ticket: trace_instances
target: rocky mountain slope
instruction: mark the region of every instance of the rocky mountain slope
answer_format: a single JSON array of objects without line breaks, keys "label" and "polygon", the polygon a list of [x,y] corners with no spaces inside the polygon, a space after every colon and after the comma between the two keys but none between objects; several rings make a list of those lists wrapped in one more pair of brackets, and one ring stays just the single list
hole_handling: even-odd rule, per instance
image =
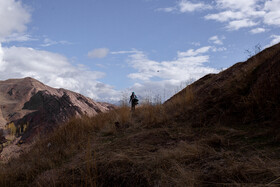
[{"label": "rocky mountain slope", "polygon": [[23,79],[11,79],[4,81],[0,81],[0,128],[4,129],[5,125],[8,123],[13,123],[19,132],[25,124],[27,128],[26,132],[22,133],[22,140],[30,140],[35,136],[39,134],[44,134],[53,130],[53,127],[68,120],[73,117],[85,115],[92,116],[96,115],[96,114],[110,110],[113,106],[109,104],[96,102],[89,98],[77,93],[64,89],[56,89],[48,86],[32,78],[28,77]]}]

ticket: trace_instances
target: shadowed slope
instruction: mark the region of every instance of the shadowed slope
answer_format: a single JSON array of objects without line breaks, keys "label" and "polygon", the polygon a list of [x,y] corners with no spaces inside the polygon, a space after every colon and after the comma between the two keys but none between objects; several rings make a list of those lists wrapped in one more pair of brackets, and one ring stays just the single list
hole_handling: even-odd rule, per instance
[{"label": "shadowed slope", "polygon": [[178,115],[185,115],[182,117],[193,122],[193,125],[207,125],[211,124],[222,123],[230,125],[243,124],[258,122],[258,123],[266,121],[266,119],[273,119],[273,123],[280,120],[280,108],[279,110],[280,101],[280,43],[252,57],[245,62],[241,62],[236,64],[224,71],[218,74],[213,74],[207,75],[189,86],[168,100],[165,104],[183,102],[187,100],[188,95],[192,95],[192,102],[185,102],[184,112]]}]

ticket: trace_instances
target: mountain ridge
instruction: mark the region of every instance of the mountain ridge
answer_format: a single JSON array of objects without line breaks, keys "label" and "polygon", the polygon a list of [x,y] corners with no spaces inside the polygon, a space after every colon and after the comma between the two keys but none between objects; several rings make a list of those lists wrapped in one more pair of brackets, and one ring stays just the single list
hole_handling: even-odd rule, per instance
[{"label": "mountain ridge", "polygon": [[102,112],[108,111],[115,107],[107,103],[102,103],[96,102],[91,99],[80,94],[63,88],[56,89],[46,85],[36,79],[29,77],[21,79],[9,79],[4,81],[0,81],[0,101],[1,105],[0,110],[0,127],[4,128],[7,123],[14,123],[17,128],[27,123],[28,125],[27,133],[24,133],[22,137],[24,140],[29,139],[31,140],[34,136],[41,133],[45,134],[59,124],[66,122],[69,118],[85,115],[92,116]]}]

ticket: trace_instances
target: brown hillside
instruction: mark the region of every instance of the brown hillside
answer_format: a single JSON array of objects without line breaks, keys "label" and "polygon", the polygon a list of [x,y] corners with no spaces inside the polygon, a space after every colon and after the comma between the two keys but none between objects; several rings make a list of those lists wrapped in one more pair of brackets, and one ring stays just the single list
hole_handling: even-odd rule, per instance
[{"label": "brown hillside", "polygon": [[52,88],[30,77],[22,79],[11,79],[4,81],[0,81],[0,128],[4,128],[7,123],[14,123],[18,131],[23,125],[28,124],[27,131],[21,135],[23,140],[30,139],[39,134],[44,134],[50,131],[58,124],[65,122],[72,117],[85,115],[92,116],[98,113],[108,111],[112,105],[104,104],[93,101],[93,100],[82,95],[65,89],[58,89]]},{"label": "brown hillside", "polygon": [[188,95],[192,95],[193,99],[192,102],[187,102],[183,113],[180,113],[178,117],[182,117],[193,122],[193,125],[208,125],[218,123],[232,125],[254,123],[259,123],[271,120],[272,123],[278,126],[280,118],[280,44],[278,44],[261,52],[255,56],[252,57],[245,62],[241,62],[236,64],[224,71],[218,74],[209,74],[189,86],[174,96],[166,102],[166,106],[170,103],[182,102],[182,98],[187,99]]}]

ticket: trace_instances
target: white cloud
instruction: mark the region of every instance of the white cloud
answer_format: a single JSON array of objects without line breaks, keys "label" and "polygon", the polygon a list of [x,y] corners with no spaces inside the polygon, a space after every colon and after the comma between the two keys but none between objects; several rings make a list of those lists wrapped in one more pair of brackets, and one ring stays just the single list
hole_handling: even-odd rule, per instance
[{"label": "white cloud", "polygon": [[207,4],[201,3],[203,2],[194,3],[188,0],[179,0],[174,7],[159,8],[155,10],[157,11],[161,11],[169,13],[172,12],[182,12],[180,13],[192,12],[202,10],[212,9],[212,6],[211,6]]},{"label": "white cloud", "polygon": [[3,59],[4,58],[4,54],[1,43],[0,44],[0,72],[5,69],[6,64]]},{"label": "white cloud", "polygon": [[228,11],[225,11],[218,13],[213,14],[209,14],[205,16],[205,19],[210,20],[210,19],[215,20],[221,22],[226,22],[232,20],[238,19],[242,19],[244,17],[244,13],[240,12],[234,12],[230,10],[226,10]]},{"label": "white cloud", "polygon": [[210,36],[209,41],[214,43],[215,44],[219,45],[223,45],[223,40],[226,38],[223,36],[220,37],[216,35],[211,37]]},{"label": "white cloud", "polygon": [[[231,30],[239,30],[240,28],[251,27],[258,25],[262,23],[269,25],[273,25],[280,26],[280,11],[279,13],[280,5],[280,0],[271,0],[267,1],[259,0],[216,0],[216,9],[217,13],[208,14],[205,17],[206,20],[215,20],[219,22],[226,22],[227,26],[225,27]],[[264,31],[260,29],[252,29],[250,32],[254,34],[259,33]]]},{"label": "white cloud", "polygon": [[97,80],[105,76],[105,74],[101,72],[87,70],[84,66],[74,66],[69,63],[67,58],[59,54],[49,52],[40,50],[36,50],[32,48],[19,47],[15,47],[5,48],[0,46],[0,79],[17,78],[21,78],[29,76],[39,80],[48,85],[58,88],[62,87],[71,90],[78,92],[97,100],[118,100],[120,97],[120,93],[113,88],[112,86],[104,84]]},{"label": "white cloud", "polygon": [[241,28],[245,28],[255,26],[259,24],[255,22],[248,19],[244,19],[242,20],[238,20],[230,21],[227,27],[228,30],[239,30]]},{"label": "white cloud", "polygon": [[191,44],[197,47],[201,45],[200,42],[192,42]]},{"label": "white cloud", "polygon": [[128,77],[135,81],[135,84],[131,87],[124,91],[129,95],[131,91],[135,91],[138,96],[141,96],[141,103],[145,99],[149,99],[153,101],[155,99],[159,99],[164,101],[185,87],[192,82],[206,74],[210,73],[219,72],[215,68],[211,68],[206,65],[209,61],[209,56],[204,54],[209,52],[218,51],[215,47],[209,46],[205,46],[197,49],[190,49],[186,51],[177,51],[177,57],[173,60],[160,62],[149,59],[147,55],[142,51],[134,49],[130,51],[121,51],[111,52],[111,54],[119,55],[120,54],[127,54],[130,56],[127,60],[128,64],[134,68],[136,72],[128,74]]},{"label": "white cloud", "polygon": [[279,43],[280,41],[280,35],[271,35],[270,38],[272,38],[271,42],[266,46],[263,48],[266,48]]},{"label": "white cloud", "polygon": [[54,41],[48,38],[45,38],[43,42],[44,43],[40,45],[43,47],[49,47],[49,46],[61,44],[62,45],[67,45],[72,44],[70,42],[62,40],[63,41]]},{"label": "white cloud", "polygon": [[91,58],[103,58],[107,56],[109,52],[109,49],[105,48],[99,48],[97,49],[93,49],[92,51],[88,52],[88,57]]},{"label": "white cloud", "polygon": [[196,56],[200,54],[202,54],[208,52],[211,47],[212,46],[204,46],[206,47],[202,47],[196,50],[192,49],[187,50],[189,51],[183,52],[178,52],[178,57],[185,57]]},{"label": "white cloud", "polygon": [[18,33],[14,33],[12,34],[11,34],[5,37],[2,42],[4,43],[13,42],[19,42],[34,41],[38,39],[32,38],[32,36],[28,34]]},{"label": "white cloud", "polygon": [[266,29],[262,28],[254,28],[256,29],[252,29],[250,32],[250,33],[255,34],[262,33],[266,31]]},{"label": "white cloud", "polygon": [[265,9],[266,13],[264,17],[264,23],[268,24],[269,25],[273,25],[280,26],[280,0],[270,0],[265,2],[264,11]]},{"label": "white cloud", "polygon": [[214,47],[210,46],[206,46],[196,49],[190,49],[184,52],[178,51],[177,56],[174,60],[160,62],[149,59],[145,53],[141,51],[136,52],[129,56],[128,62],[137,72],[129,74],[128,77],[138,82],[130,89],[144,97],[150,96],[154,97],[158,95],[160,96],[162,100],[165,100],[177,92],[182,89],[188,84],[198,79],[207,74],[212,73],[217,73],[219,70],[207,66],[206,63],[209,63],[209,56],[205,53],[221,51],[226,49],[218,49]]},{"label": "white cloud", "polygon": [[270,37],[274,39],[271,41],[272,46],[273,45],[276,44],[280,42],[280,35],[273,35]]},{"label": "white cloud", "polygon": [[170,98],[171,97],[191,83],[194,82],[194,79],[190,79],[183,82],[181,82],[177,80],[173,80],[153,81],[140,83],[136,83],[128,90],[131,91],[127,93],[128,97],[132,90],[133,91],[135,92],[137,96],[141,96],[140,101],[140,103],[145,102],[147,99],[152,102],[158,102],[159,100],[163,102]]},{"label": "white cloud", "polygon": [[212,52],[220,52],[225,51],[228,49],[225,47],[213,47],[211,48]]},{"label": "white cloud", "polygon": [[183,0],[178,3],[178,4],[180,12],[184,13],[187,12],[192,12],[198,10],[204,10],[213,8],[211,6],[200,2],[198,3],[192,3],[191,1],[187,0]]},{"label": "white cloud", "polygon": [[245,0],[247,1],[241,0],[216,0],[217,6],[220,8],[225,9],[229,8],[235,10],[243,10],[245,11],[250,10],[254,7],[258,0]]},{"label": "white cloud", "polygon": [[138,50],[134,49],[133,49],[129,51],[115,51],[110,53],[114,55],[125,54],[131,54],[139,52]]},{"label": "white cloud", "polygon": [[176,10],[176,7],[168,7],[164,8],[159,8],[155,10],[157,11],[170,12],[172,12]]},{"label": "white cloud", "polygon": [[218,71],[216,69],[205,66],[204,64],[209,61],[209,55],[201,55],[206,53],[210,50],[211,46],[206,46],[195,50],[191,49],[185,52],[178,52],[177,59],[170,61],[165,61],[159,62],[151,60],[144,53],[140,51],[134,54],[130,55],[129,64],[138,72],[129,74],[128,77],[133,79],[142,81],[146,84],[151,82],[155,79],[158,79],[166,83],[166,81],[170,83],[174,83],[174,87],[183,82],[187,81],[191,79],[197,79],[206,74],[216,72]]},{"label": "white cloud", "polygon": [[[228,30],[238,30],[242,28],[247,28],[262,24],[270,26],[276,26],[280,27],[280,0],[220,0],[208,1],[208,4],[201,1],[182,0],[177,2],[175,6],[165,9],[161,11],[169,12],[178,11],[182,13],[192,12],[197,10],[201,10],[212,9],[211,13],[208,12],[204,17],[207,20],[214,20],[220,22],[225,23]],[[255,30],[251,29],[251,33],[258,33],[262,30]]]},{"label": "white cloud", "polygon": [[21,1],[9,0],[1,0],[0,3],[0,26],[1,24],[0,33],[0,42],[5,40],[6,37],[14,33],[20,33],[25,31],[26,29],[26,25],[30,20],[30,14],[26,7],[21,4]]}]

